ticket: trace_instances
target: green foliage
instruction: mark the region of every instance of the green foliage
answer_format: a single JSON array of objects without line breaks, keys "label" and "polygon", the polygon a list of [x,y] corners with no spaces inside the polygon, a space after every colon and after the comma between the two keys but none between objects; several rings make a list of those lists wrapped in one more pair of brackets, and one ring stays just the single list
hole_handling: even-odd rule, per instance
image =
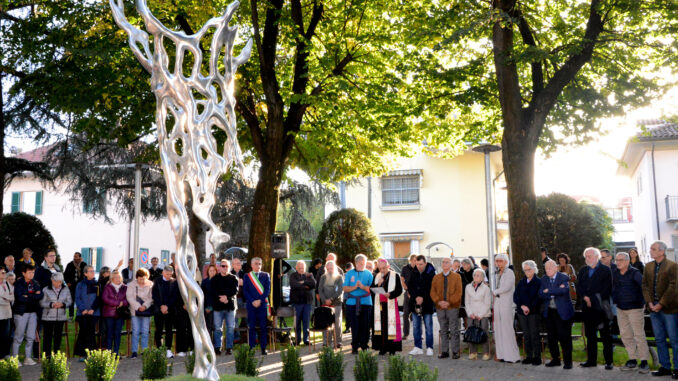
[{"label": "green foliage", "polygon": [[328,252],[333,252],[337,254],[337,262],[342,265],[353,260],[354,256],[359,253],[363,253],[370,259],[377,259],[380,255],[380,247],[379,242],[373,230],[370,220],[361,212],[351,208],[334,211],[326,220],[322,227],[315,244],[312,257],[324,259]]},{"label": "green foliage", "polygon": [[259,372],[258,368],[262,360],[257,360],[255,350],[254,348],[249,348],[249,346],[245,344],[239,344],[234,347],[234,358],[235,362],[236,374],[255,377],[258,376]]},{"label": "green foliage", "polygon": [[[261,378],[252,377],[240,375],[224,374],[219,377],[219,381],[263,381],[263,379]],[[167,381],[201,381],[203,380],[192,377],[191,375],[186,374],[184,375],[179,375],[164,379]]]},{"label": "green foliage", "polygon": [[344,370],[345,366],[343,353],[341,351],[335,352],[330,346],[324,346],[318,356],[318,363],[316,366],[317,373],[320,381],[343,381],[344,377]]},{"label": "green foliage", "polygon": [[281,351],[281,358],[283,366],[280,376],[280,381],[298,381],[304,379],[304,370],[302,365],[301,360],[297,347],[293,346],[289,346],[286,350]]},{"label": "green foliage", "polygon": [[375,354],[370,351],[364,351],[359,351],[353,370],[355,381],[376,381],[378,376],[378,362],[376,354]]},{"label": "green foliage", "polygon": [[191,374],[192,374],[195,366],[195,351],[189,351],[187,354],[185,361],[186,373]]},{"label": "green foliage", "polygon": [[[37,266],[39,265],[48,249],[57,247],[51,234],[46,228],[40,219],[25,213],[19,212],[4,215],[0,224],[0,252],[14,255],[17,262],[22,256],[22,252],[24,248],[30,248],[34,251],[33,258]],[[18,278],[22,274],[17,274]]]},{"label": "green foliage", "polygon": [[50,358],[43,353],[41,362],[42,370],[40,381],[66,381],[70,373],[69,369],[67,356],[63,352],[59,351],[53,354]]},{"label": "green foliage", "polygon": [[19,362],[18,357],[9,357],[0,361],[0,380],[7,381],[21,381],[21,375],[19,369]]},{"label": "green foliage", "polygon": [[385,381],[437,381],[438,377],[438,369],[435,367],[432,371],[427,364],[411,358],[407,360],[401,356],[397,355],[393,356],[389,356],[387,367],[385,371]]},{"label": "green foliage", "polygon": [[570,256],[572,265],[577,269],[584,265],[583,252],[586,247],[595,247],[612,249],[611,244],[611,239],[614,229],[611,219],[601,207],[589,204],[581,203],[566,195],[555,193],[537,198],[537,217],[542,246],[547,247],[553,254],[552,259],[559,253],[566,253]]},{"label": "green foliage", "polygon": [[167,366],[167,360],[166,356],[167,348],[163,346],[159,347],[160,348],[150,347],[142,351],[141,355],[142,359],[142,373],[139,377],[144,380],[156,380],[163,379],[168,375]]},{"label": "green foliage", "polygon": [[85,363],[85,370],[87,381],[112,381],[119,365],[119,359],[118,355],[109,350],[86,350],[87,356]]}]

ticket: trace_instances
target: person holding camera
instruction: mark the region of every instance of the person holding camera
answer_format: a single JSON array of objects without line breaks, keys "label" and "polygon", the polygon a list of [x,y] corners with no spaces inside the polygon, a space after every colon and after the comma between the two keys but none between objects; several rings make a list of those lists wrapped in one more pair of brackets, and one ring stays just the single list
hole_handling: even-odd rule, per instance
[{"label": "person holding camera", "polygon": [[422,255],[418,255],[416,259],[416,270],[412,273],[407,286],[408,292],[410,296],[410,309],[413,313],[412,318],[413,332],[415,348],[408,353],[411,355],[420,355],[424,353],[422,349],[422,319],[426,330],[426,356],[433,356],[433,323],[432,318],[434,310],[434,304],[431,298],[431,290],[433,278],[435,274],[435,269],[432,265],[427,263],[426,257]]}]

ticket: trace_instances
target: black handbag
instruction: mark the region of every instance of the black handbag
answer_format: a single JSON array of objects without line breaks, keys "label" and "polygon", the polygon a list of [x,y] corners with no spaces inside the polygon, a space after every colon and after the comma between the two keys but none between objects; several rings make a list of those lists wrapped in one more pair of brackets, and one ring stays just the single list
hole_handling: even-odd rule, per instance
[{"label": "black handbag", "polygon": [[[152,311],[151,308],[147,308],[146,310],[142,311],[136,310],[135,312],[135,316],[144,317],[148,317],[152,315]],[[138,287],[135,288],[136,294],[135,299],[140,305],[144,305],[144,301],[138,296]]]},{"label": "black handbag", "polygon": [[120,319],[127,320],[131,318],[131,313],[128,306],[122,306],[116,308],[116,316]]},{"label": "black handbag", "polygon": [[468,343],[477,344],[481,344],[485,343],[488,339],[487,334],[481,327],[474,325],[467,328],[464,335],[463,341]]}]

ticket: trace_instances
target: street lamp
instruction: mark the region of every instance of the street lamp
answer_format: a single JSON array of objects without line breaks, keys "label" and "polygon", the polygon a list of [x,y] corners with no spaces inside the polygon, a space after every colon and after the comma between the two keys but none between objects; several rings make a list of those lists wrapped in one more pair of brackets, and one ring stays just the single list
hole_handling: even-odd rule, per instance
[{"label": "street lamp", "polygon": [[490,167],[490,153],[501,150],[500,146],[485,143],[473,148],[473,152],[479,152],[484,154],[485,180],[486,203],[487,225],[488,259],[490,284],[491,290],[495,291],[495,279],[494,275],[495,271],[494,256],[495,231],[494,226],[492,191],[492,181]]}]

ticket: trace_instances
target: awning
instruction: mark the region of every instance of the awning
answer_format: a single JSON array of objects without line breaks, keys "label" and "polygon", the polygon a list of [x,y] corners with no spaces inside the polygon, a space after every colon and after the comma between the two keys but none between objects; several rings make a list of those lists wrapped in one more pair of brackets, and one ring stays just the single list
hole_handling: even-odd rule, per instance
[{"label": "awning", "polygon": [[420,175],[420,177],[423,173],[422,169],[400,169],[398,170],[389,171],[387,175],[388,176],[405,176]]},{"label": "awning", "polygon": [[423,239],[424,232],[404,232],[400,233],[382,233],[378,235],[381,240],[392,241],[406,241],[419,240]]}]

